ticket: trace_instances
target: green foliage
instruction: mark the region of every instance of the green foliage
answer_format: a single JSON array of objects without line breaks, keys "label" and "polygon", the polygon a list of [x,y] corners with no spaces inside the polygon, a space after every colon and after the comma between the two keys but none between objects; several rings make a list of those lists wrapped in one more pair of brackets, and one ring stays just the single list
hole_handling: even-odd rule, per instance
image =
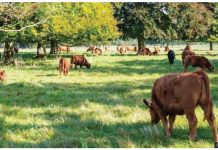
[{"label": "green foliage", "polygon": [[146,3],[124,3],[120,9],[117,9],[116,14],[117,19],[120,21],[119,28],[124,34],[124,38],[137,38],[141,35],[148,39],[166,39],[171,40],[175,39],[186,40],[191,40],[200,39],[208,36],[208,31],[212,22],[213,17],[213,13],[206,7],[204,3],[156,3],[148,2]]}]

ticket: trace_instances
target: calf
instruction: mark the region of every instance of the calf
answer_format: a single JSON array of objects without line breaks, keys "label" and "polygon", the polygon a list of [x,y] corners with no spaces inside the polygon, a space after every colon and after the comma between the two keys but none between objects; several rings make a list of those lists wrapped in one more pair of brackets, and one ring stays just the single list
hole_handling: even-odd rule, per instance
[{"label": "calf", "polygon": [[164,129],[165,135],[170,136],[173,130],[173,125],[177,115],[186,115],[189,125],[189,131],[190,139],[194,142],[196,135],[197,119],[195,113],[195,109],[198,105],[203,109],[204,113],[204,120],[206,119],[212,131],[215,142],[218,142],[216,125],[215,118],[213,111],[213,106],[210,93],[210,85],[208,77],[206,73],[202,70],[199,70],[192,73],[172,73],[161,77],[155,81],[152,90],[151,103],[144,99],[144,104],[148,107],[150,112],[151,122],[154,124],[158,123],[161,119]]},{"label": "calf", "polygon": [[199,67],[203,69],[207,68],[210,72],[213,72],[214,70],[214,68],[206,57],[202,56],[188,55],[186,57],[185,55],[184,64],[184,72],[187,71],[188,66],[191,65],[193,66],[191,67]]},{"label": "calf", "polygon": [[170,64],[174,64],[175,54],[176,53],[172,50],[169,50],[168,53],[168,59]]},{"label": "calf", "polygon": [[85,67],[89,69],[91,66],[90,62],[89,64],[86,58],[85,59],[84,55],[75,55],[71,57],[71,65],[75,64],[73,65],[75,65],[75,69],[77,69],[77,65],[81,66],[79,67],[82,68],[82,66],[87,66]]},{"label": "calf", "polygon": [[0,70],[0,80],[3,81],[4,81],[6,77],[5,70]]},{"label": "calf", "polygon": [[62,57],[59,61],[59,66],[60,76],[62,73],[63,72],[65,76],[68,75],[69,69],[70,69],[70,65],[67,59],[63,58]]}]

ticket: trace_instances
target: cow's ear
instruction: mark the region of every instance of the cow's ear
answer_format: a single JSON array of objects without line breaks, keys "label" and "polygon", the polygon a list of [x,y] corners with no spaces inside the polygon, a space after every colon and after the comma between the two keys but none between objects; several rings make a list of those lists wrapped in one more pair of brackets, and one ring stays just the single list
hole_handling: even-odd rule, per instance
[{"label": "cow's ear", "polygon": [[149,102],[145,99],[143,99],[144,104],[148,107],[151,108],[151,106],[150,102]]}]

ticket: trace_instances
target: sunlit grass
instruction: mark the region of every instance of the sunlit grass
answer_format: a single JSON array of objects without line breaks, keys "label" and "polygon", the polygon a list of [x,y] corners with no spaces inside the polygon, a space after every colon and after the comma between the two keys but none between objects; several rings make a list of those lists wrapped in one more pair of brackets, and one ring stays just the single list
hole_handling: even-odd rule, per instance
[{"label": "sunlit grass", "polygon": [[[25,67],[19,67],[3,66],[7,74],[7,80],[0,84],[0,146],[3,147],[213,147],[213,141],[211,133],[207,123],[203,121],[203,114],[199,107],[196,111],[198,119],[198,139],[195,143],[190,141],[188,135],[188,125],[185,116],[179,116],[175,123],[175,129],[171,138],[166,138],[163,134],[163,129],[160,123],[156,126],[151,126],[148,109],[143,106],[142,99],[145,98],[150,99],[151,89],[155,80],[162,75],[173,72],[182,72],[183,70],[181,63],[180,51],[177,51],[176,61],[174,65],[170,67],[165,53],[158,56],[136,56],[133,54],[121,56],[108,53],[107,55],[99,57],[90,56],[88,53],[87,58],[92,65],[92,69],[72,69],[68,76],[60,76],[57,68],[59,60],[54,57],[48,57],[45,61],[37,60],[32,60],[30,53],[23,53],[22,56],[31,58],[25,59]],[[211,80],[211,91],[214,103],[217,104],[218,94],[218,73],[217,69],[218,63],[217,56],[213,55],[207,55],[215,66],[215,73],[208,73]],[[65,55],[68,59],[71,54]],[[194,71],[191,67],[187,70]],[[217,109],[214,110],[217,116]]]}]

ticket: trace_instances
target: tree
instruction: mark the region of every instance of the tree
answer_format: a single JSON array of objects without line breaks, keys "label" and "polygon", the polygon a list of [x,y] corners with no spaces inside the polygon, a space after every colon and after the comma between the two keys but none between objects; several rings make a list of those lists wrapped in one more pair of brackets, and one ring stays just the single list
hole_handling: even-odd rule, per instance
[{"label": "tree", "polygon": [[46,20],[45,18],[41,20],[37,20],[39,19],[33,17],[40,8],[41,4],[39,3],[0,3],[0,30],[1,42],[5,42],[4,55],[4,62],[7,63],[13,63],[14,59],[13,57],[14,55],[14,45],[15,41],[21,41],[26,37],[21,36],[21,32],[25,31],[25,30],[39,25],[45,22]]},{"label": "tree", "polygon": [[115,14],[116,18],[120,21],[119,28],[123,33],[123,38],[136,38],[138,41],[138,47],[144,47],[144,39],[165,40],[177,40],[175,39],[184,40],[193,40],[200,39],[204,38],[208,36],[208,30],[212,21],[212,12],[204,4],[200,3],[155,3],[149,2],[147,3],[123,3],[120,9],[116,9],[116,13]]}]

